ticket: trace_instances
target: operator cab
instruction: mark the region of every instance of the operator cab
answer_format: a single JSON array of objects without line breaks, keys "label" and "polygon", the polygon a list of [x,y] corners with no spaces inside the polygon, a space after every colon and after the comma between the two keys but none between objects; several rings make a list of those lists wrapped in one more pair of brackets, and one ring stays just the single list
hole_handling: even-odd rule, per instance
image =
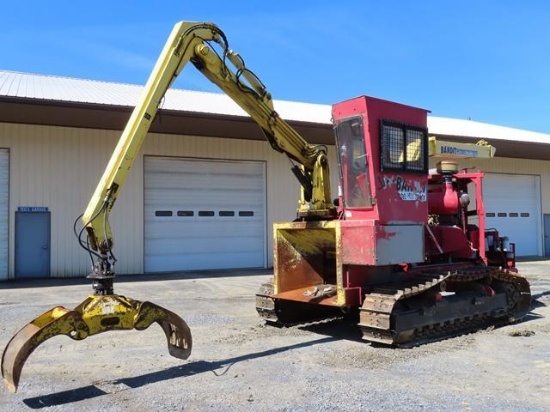
[{"label": "operator cab", "polygon": [[366,96],[333,105],[333,114],[340,179],[339,192],[339,203],[346,219],[374,219],[384,224],[407,223],[425,223],[427,214],[428,147],[427,124],[427,110],[417,108]]}]

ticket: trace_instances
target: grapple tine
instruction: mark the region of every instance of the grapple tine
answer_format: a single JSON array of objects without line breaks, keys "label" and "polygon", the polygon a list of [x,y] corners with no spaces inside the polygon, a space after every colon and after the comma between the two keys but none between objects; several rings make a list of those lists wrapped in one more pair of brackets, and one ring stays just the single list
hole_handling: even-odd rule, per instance
[{"label": "grapple tine", "polygon": [[168,349],[171,356],[185,360],[190,356],[192,348],[192,337],[190,329],[184,320],[174,313],[168,310],[150,302],[143,302],[140,307],[135,324],[135,329],[140,330],[146,329],[152,322],[157,322],[161,327],[165,333],[167,339]]},{"label": "grapple tine", "polygon": [[75,340],[82,340],[89,336],[112,330],[144,330],[155,322],[160,325],[166,336],[170,355],[180,359],[186,359],[190,356],[192,348],[192,338],[190,330],[186,322],[174,313],[150,302],[142,302],[116,295],[91,295],[73,310],[58,306],[44,313],[22,328],[8,343],[3,353],[1,366],[4,383],[8,390],[13,393],[17,391],[22,369],[27,359],[38,346],[50,338],[59,335],[66,335]]},{"label": "grapple tine", "polygon": [[40,344],[52,337],[61,334],[67,334],[74,330],[74,322],[80,315],[63,307],[56,307],[39,316],[20,330],[8,343],[2,355],[2,374],[5,385],[10,392],[14,393],[17,389],[22,369],[27,359]]},{"label": "grapple tine", "polygon": [[6,388],[11,392],[15,393],[17,389],[21,371],[26,360],[35,348],[36,346],[29,344],[33,342],[32,337],[41,329],[31,323],[23,328],[10,340],[3,353],[2,360],[2,374]]}]

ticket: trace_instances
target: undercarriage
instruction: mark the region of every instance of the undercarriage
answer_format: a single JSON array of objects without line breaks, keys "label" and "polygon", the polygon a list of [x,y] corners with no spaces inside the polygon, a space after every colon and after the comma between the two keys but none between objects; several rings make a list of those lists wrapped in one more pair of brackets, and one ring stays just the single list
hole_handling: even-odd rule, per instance
[{"label": "undercarriage", "polygon": [[[380,283],[368,287],[361,305],[356,308],[332,307],[326,304],[282,299],[273,294],[273,284],[263,284],[256,296],[256,307],[258,312],[266,321],[284,326],[288,326],[344,316],[347,311],[359,310],[358,325],[365,340],[380,344],[407,347],[444,339],[493,326],[498,326],[514,322],[525,316],[530,309],[531,299],[529,284],[525,278],[515,272],[491,267],[471,265],[450,270],[438,269],[421,270],[395,282]],[[330,289],[334,285],[319,285],[305,290]]]}]

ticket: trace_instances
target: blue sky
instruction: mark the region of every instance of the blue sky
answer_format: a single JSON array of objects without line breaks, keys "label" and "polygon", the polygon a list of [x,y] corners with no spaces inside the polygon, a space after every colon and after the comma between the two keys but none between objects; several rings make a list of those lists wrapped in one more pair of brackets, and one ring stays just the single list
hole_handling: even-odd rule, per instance
[{"label": "blue sky", "polygon": [[[0,69],[139,84],[144,84],[174,23],[183,20],[215,22],[226,34],[231,47],[242,55],[248,66],[259,76],[276,99],[329,104],[364,94],[426,108],[434,115],[475,120],[550,134],[550,2],[543,0],[481,0],[447,1],[437,0],[277,1],[115,1],[29,1],[3,3],[0,19]],[[189,66],[180,76],[175,87],[217,92],[216,88]]]}]

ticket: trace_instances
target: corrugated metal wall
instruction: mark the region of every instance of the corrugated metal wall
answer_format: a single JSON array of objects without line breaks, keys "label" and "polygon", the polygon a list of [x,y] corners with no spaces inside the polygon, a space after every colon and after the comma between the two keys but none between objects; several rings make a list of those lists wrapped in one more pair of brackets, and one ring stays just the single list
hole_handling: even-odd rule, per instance
[{"label": "corrugated metal wall", "polygon": [[97,130],[92,130],[11,124],[0,123],[0,146],[10,148],[10,186],[9,273],[13,278],[14,264],[14,215],[18,206],[47,206],[51,212],[51,260],[52,276],[79,276],[87,274],[90,266],[86,254],[77,244],[73,234],[73,223],[76,217],[82,213],[112,149],[116,141],[116,133]]},{"label": "corrugated metal wall", "polygon": [[[14,214],[18,206],[47,206],[51,212],[52,221],[51,238],[51,272],[54,277],[86,276],[90,268],[87,253],[79,247],[73,234],[73,222],[84,210],[121,133],[114,131],[0,123],[0,147],[9,148],[11,156],[10,193],[10,277],[13,277]],[[151,134],[147,139],[111,214],[111,221],[115,238],[115,253],[118,259],[116,270],[118,274],[143,273],[143,154],[154,155],[247,160],[262,160],[267,162],[267,250],[268,266],[272,266],[272,222],[277,221],[287,221],[295,218],[299,187],[289,169],[289,163],[286,157],[272,150],[267,142],[201,137]],[[334,150],[330,149],[331,161],[334,165],[333,176],[337,176]]]},{"label": "corrugated metal wall", "polygon": [[[86,252],[78,246],[73,234],[73,222],[84,210],[121,133],[114,131],[11,124],[0,123],[0,147],[10,148],[10,232],[9,237],[10,263],[10,277],[13,276],[14,214],[18,206],[46,206],[50,209],[52,218],[51,247],[51,276],[62,277],[85,276],[90,266]],[[205,158],[251,160],[267,161],[267,200],[268,222],[267,251],[268,265],[272,266],[272,223],[276,221],[286,221],[294,219],[298,196],[298,184],[289,169],[289,163],[286,157],[272,150],[266,142],[200,137],[151,134],[148,138],[111,215],[116,244],[115,251],[119,261],[116,268],[119,274],[143,273],[143,154]],[[550,180],[550,162],[499,158],[494,160],[462,161],[461,167],[476,165],[487,172],[534,174],[541,174],[542,213],[550,213],[550,192],[547,185]],[[329,148],[329,157],[332,169],[333,198],[337,195],[336,183],[338,174],[334,148]]]}]

